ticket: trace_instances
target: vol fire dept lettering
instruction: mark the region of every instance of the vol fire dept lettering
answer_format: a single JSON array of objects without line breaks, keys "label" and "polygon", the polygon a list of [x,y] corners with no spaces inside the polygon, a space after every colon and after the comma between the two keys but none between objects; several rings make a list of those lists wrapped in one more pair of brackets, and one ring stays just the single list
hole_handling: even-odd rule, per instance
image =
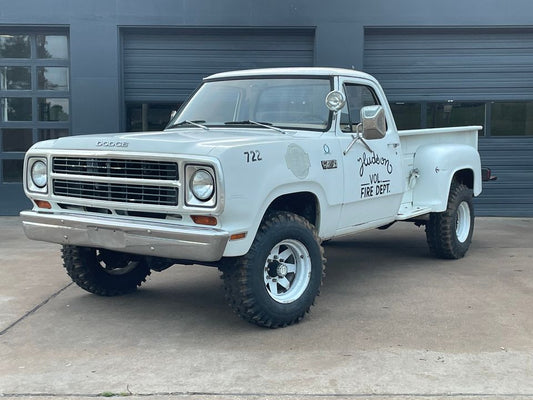
[{"label": "vol fire dept lettering", "polygon": [[[390,193],[390,179],[384,179],[382,180],[378,172],[374,172],[367,174],[368,178],[367,182],[362,183],[360,187],[360,198],[371,198],[371,197],[384,195]],[[380,156],[373,152],[369,155],[363,153],[357,160],[360,164],[359,173],[362,178],[366,168],[371,169],[380,168],[383,172],[387,174],[387,178],[392,174],[393,166],[389,159]]]}]

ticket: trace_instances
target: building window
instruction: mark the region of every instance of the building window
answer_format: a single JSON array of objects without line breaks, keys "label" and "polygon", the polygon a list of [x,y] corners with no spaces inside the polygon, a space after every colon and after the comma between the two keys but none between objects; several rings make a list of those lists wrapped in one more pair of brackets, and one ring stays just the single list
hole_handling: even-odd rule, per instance
[{"label": "building window", "polygon": [[4,34],[0,33],[0,58],[10,59],[25,58],[30,58],[31,56],[30,35],[10,34]]},{"label": "building window", "polygon": [[37,58],[46,59],[68,59],[68,41],[67,36],[63,35],[36,35],[36,40]]},{"label": "building window", "polygon": [[[442,103],[428,103],[426,115],[427,125],[428,128],[450,127],[459,126],[477,125],[484,126],[485,124],[485,103],[481,102],[446,102]],[[479,133],[480,137],[484,135],[483,128]]]},{"label": "building window", "polygon": [[164,129],[170,120],[172,112],[178,110],[182,103],[126,103],[126,131],[159,131]]},{"label": "building window", "polygon": [[33,143],[32,130],[30,129],[2,129],[2,143],[4,152],[26,152]]},{"label": "building window", "polygon": [[64,98],[38,98],[38,105],[39,121],[69,121],[69,100]]},{"label": "building window", "polygon": [[10,28],[0,29],[0,156],[1,164],[0,183],[20,183],[22,179],[22,165],[25,151],[34,143],[41,140],[67,136],[70,131],[69,39],[65,31],[40,28],[35,30]]},{"label": "building window", "polygon": [[0,121],[4,122],[13,121],[32,121],[32,99],[28,97],[8,97],[6,98],[0,98],[1,117]]},{"label": "building window", "polygon": [[533,136],[533,102],[495,102],[491,104],[491,136]]},{"label": "building window", "polygon": [[410,129],[420,129],[422,125],[421,117],[422,115],[421,111],[422,107],[422,103],[410,103],[398,102],[396,103],[391,103],[390,105],[395,121],[397,128],[405,130]]},{"label": "building window", "polygon": [[38,89],[40,90],[69,91],[69,84],[68,67],[37,67],[37,77]]},{"label": "building window", "polygon": [[31,90],[31,70],[29,67],[9,66],[0,67],[0,90]]}]

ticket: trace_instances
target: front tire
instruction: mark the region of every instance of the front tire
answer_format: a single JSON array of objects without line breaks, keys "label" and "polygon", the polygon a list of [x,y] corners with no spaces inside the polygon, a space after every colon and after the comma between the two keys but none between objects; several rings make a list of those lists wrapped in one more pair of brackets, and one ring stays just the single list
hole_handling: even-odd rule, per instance
[{"label": "front tire", "polygon": [[150,273],[150,269],[144,257],[132,254],[123,253],[102,249],[96,249],[87,247],[64,245],[62,249],[62,256],[64,264],[68,274],[77,285],[88,292],[104,296],[116,296],[132,292],[145,281],[145,279]]},{"label": "front tire", "polygon": [[458,259],[464,257],[471,244],[473,234],[474,224],[473,192],[466,185],[453,181],[451,187],[446,211],[439,213],[431,213],[430,218],[426,225],[426,235],[427,241],[431,254],[437,257],[445,259]]},{"label": "front tire", "polygon": [[236,314],[245,320],[260,326],[275,328],[287,326],[300,321],[309,310],[319,293],[325,268],[325,261],[323,250],[315,229],[304,217],[288,212],[276,212],[268,215],[263,222],[248,253],[236,260],[233,264],[222,267],[226,299]]}]

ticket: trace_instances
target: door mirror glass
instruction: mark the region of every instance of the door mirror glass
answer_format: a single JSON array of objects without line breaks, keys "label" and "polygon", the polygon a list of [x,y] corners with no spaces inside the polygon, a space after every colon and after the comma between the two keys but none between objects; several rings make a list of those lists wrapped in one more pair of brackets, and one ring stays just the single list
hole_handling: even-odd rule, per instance
[{"label": "door mirror glass", "polygon": [[381,105],[374,105],[372,106],[367,106],[362,108],[360,113],[361,117],[362,127],[363,132],[362,134],[363,138],[370,140],[375,139],[380,139],[385,137],[386,133],[386,122],[384,110]]}]

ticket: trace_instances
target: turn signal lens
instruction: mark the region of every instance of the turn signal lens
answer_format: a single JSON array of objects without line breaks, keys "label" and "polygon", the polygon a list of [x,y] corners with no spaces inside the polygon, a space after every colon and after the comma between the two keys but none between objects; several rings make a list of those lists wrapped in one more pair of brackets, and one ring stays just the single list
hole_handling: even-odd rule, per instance
[{"label": "turn signal lens", "polygon": [[192,219],[196,224],[213,226],[217,225],[217,220],[215,217],[209,216],[200,216],[195,215],[191,216]]},{"label": "turn signal lens", "polygon": [[50,209],[52,208],[50,203],[46,201],[39,200],[35,200],[35,205],[36,203],[37,207],[46,209]]},{"label": "turn signal lens", "polygon": [[246,237],[246,232],[241,232],[243,233],[234,234],[230,236],[230,240],[237,240],[242,239]]}]

